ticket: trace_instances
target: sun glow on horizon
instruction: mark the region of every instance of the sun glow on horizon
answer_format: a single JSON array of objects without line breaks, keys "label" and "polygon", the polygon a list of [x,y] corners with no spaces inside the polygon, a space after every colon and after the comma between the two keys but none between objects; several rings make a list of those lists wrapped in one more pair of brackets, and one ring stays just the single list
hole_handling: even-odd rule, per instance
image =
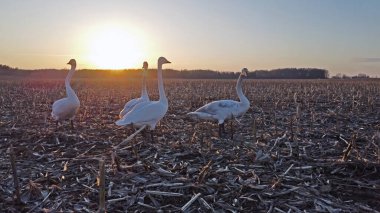
[{"label": "sun glow on horizon", "polygon": [[126,30],[120,27],[108,27],[100,30],[94,31],[89,37],[87,47],[88,51],[87,56],[89,61],[95,68],[100,69],[120,69],[133,68],[139,66],[140,63],[142,63],[144,55],[141,41],[137,37]]}]

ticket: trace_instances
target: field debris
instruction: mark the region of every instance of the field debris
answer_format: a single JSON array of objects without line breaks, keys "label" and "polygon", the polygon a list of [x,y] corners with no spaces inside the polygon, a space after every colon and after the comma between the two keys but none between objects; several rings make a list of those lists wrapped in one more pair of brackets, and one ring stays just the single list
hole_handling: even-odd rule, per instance
[{"label": "field debris", "polygon": [[[236,80],[165,80],[169,102],[169,111],[155,130],[154,143],[144,129],[127,142],[121,143],[135,132],[131,127],[119,128],[114,124],[125,101],[140,95],[140,85],[132,81],[118,81],[74,79],[73,85],[81,102],[81,107],[75,119],[76,126],[73,130],[67,122],[57,128],[49,116],[52,101],[64,95],[63,82],[54,80],[24,79],[22,80],[0,80],[0,208],[6,212],[94,212],[98,211],[117,212],[133,211],[140,212],[303,212],[380,212],[380,80],[247,80],[243,87],[252,107],[239,122],[232,121],[235,129],[233,140],[218,137],[218,124],[205,122],[200,124],[186,117],[187,113],[213,100],[226,99],[237,99],[234,88]],[[158,99],[155,81],[151,80],[148,85],[151,100]]]}]

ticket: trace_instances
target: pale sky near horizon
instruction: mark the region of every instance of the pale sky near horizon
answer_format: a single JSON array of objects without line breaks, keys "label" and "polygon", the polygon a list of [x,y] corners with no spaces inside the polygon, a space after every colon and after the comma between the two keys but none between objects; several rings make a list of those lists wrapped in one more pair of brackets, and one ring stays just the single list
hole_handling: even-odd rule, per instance
[{"label": "pale sky near horizon", "polygon": [[26,1],[0,0],[0,64],[27,69],[48,68],[68,68],[66,64],[71,57],[77,59],[79,69],[88,68],[134,68],[141,67],[144,60],[148,61],[151,68],[155,68],[157,57],[164,56],[173,63],[165,68],[182,69],[208,69],[224,71],[238,71],[245,66],[251,70],[293,67],[313,67],[329,69],[330,74],[342,73],[351,75],[361,73],[380,76],[380,0],[312,0],[308,1],[298,0],[277,1],[273,0],[143,0],[136,1],[126,0],[99,1],[95,0],[68,0],[62,1],[30,0]]}]

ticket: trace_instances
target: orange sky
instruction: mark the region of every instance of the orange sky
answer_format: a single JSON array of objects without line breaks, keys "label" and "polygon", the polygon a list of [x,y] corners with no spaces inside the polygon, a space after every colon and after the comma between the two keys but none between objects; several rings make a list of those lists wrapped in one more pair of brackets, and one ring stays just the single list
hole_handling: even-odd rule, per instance
[{"label": "orange sky", "polygon": [[6,0],[1,3],[0,12],[0,63],[21,68],[67,68],[66,62],[71,58],[77,58],[79,68],[140,68],[143,61],[147,61],[154,67],[159,56],[164,56],[173,62],[167,68],[182,69],[210,69],[224,71],[237,71],[246,66],[251,70],[290,67],[313,67],[329,69],[331,74],[338,73],[352,74],[363,73],[380,76],[380,29],[377,24],[380,19],[380,2],[375,0],[361,1],[342,0],[330,1],[307,1],[295,0],[283,1],[217,0],[203,1],[199,0],[189,1],[182,0],[174,1],[167,0],[157,1],[150,0],[138,1],[92,1],[88,0],[48,1],[41,0],[15,1]]}]

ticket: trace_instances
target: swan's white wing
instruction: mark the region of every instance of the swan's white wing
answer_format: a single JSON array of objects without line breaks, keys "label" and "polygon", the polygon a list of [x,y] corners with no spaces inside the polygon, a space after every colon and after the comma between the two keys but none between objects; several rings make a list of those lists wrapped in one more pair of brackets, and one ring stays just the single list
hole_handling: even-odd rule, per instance
[{"label": "swan's white wing", "polygon": [[52,112],[51,114],[54,120],[61,120],[70,119],[75,116],[75,115],[79,108],[80,103],[76,101],[69,98],[63,98],[54,102],[52,108]]},{"label": "swan's white wing", "polygon": [[229,119],[233,116],[237,116],[239,109],[239,102],[231,100],[221,100],[217,101],[214,101],[205,105],[193,112],[187,114],[193,117],[197,118],[209,120],[218,120],[219,123],[223,123],[224,119]]},{"label": "swan's white wing", "polygon": [[[145,101],[143,102],[137,103],[134,107],[121,117],[120,118],[116,123],[122,121],[120,120],[125,120],[129,118],[130,115],[129,114],[134,111],[140,108],[142,108],[146,105],[148,105],[152,103],[154,101]],[[126,123],[125,125],[127,125]]]},{"label": "swan's white wing", "polygon": [[154,101],[146,103],[142,103],[138,106],[136,106],[133,110],[128,113],[121,119],[117,121],[116,122],[117,125],[122,126],[131,124],[142,125],[148,125],[152,127],[150,128],[154,128],[157,122],[162,118],[163,118],[167,111],[168,107],[164,104],[158,101]]},{"label": "swan's white wing", "polygon": [[143,101],[138,103],[127,113],[127,114],[132,111],[134,111],[140,108],[142,108],[147,105],[151,104],[156,101]]},{"label": "swan's white wing", "polygon": [[200,108],[195,111],[197,112],[201,112],[211,114],[213,115],[226,114],[236,111],[239,107],[239,102],[231,100],[220,100],[218,101],[214,101],[208,104],[207,104]]},{"label": "swan's white wing", "polygon": [[120,112],[119,117],[121,118],[126,114],[132,110],[137,104],[148,101],[147,99],[143,98],[135,98],[137,99],[133,99],[127,102],[124,107],[122,111]]}]

